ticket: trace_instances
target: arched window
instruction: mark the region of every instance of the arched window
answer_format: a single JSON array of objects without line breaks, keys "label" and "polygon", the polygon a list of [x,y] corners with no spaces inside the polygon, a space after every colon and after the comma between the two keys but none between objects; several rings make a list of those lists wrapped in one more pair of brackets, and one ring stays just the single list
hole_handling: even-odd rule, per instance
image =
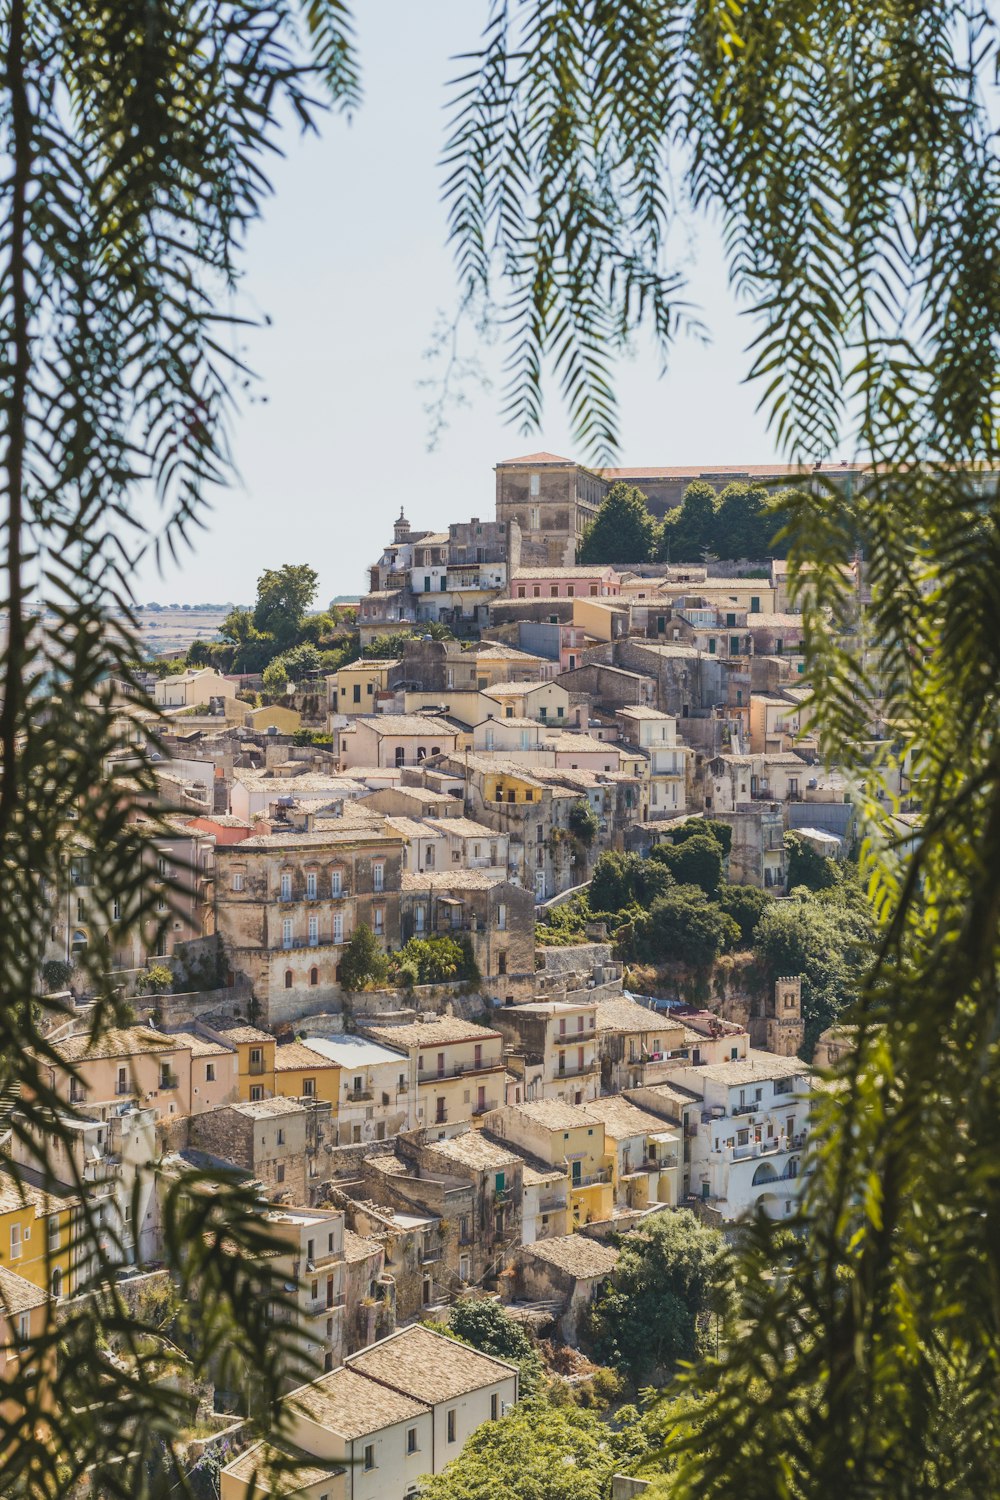
[{"label": "arched window", "polygon": [[72,952],[75,954],[85,951],[88,945],[88,941],[87,934],[83,931],[77,930],[73,932],[72,943]]},{"label": "arched window", "polygon": [[310,969],[309,982],[310,986],[314,987],[318,985],[318,968],[314,966]]},{"label": "arched window", "polygon": [[286,969],[284,976],[284,987],[287,989],[291,989],[293,985],[293,973],[290,969]]},{"label": "arched window", "polygon": [[793,1157],[789,1159],[784,1173],[785,1179],[794,1179],[798,1177],[799,1173],[799,1158]]},{"label": "arched window", "polygon": [[762,1162],[757,1168],[753,1175],[752,1182],[754,1186],[774,1181],[776,1177],[776,1173],[773,1165],[769,1162]]},{"label": "arched window", "polygon": [[63,1274],[61,1269],[57,1267],[53,1271],[51,1277],[51,1294],[53,1298],[57,1299],[62,1296],[62,1290]]}]

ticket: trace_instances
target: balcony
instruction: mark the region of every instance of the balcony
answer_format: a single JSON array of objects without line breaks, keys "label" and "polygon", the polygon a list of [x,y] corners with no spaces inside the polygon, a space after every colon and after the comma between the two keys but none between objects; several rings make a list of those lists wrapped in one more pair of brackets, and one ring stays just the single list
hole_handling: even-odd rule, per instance
[{"label": "balcony", "polygon": [[787,1152],[803,1150],[806,1142],[806,1136],[804,1132],[790,1138],[784,1135],[760,1142],[753,1142],[733,1147],[729,1153],[732,1161],[751,1160]]},{"label": "balcony", "polygon": [[372,1101],[374,1097],[374,1091],[371,1089],[362,1089],[358,1090],[349,1090],[345,1096],[347,1101],[352,1103],[366,1101]]},{"label": "balcony", "polygon": [[248,1065],[248,1072],[249,1076],[259,1076],[263,1075],[268,1071],[265,1063],[263,1059],[255,1060],[251,1059]]},{"label": "balcony", "polygon": [[570,1185],[573,1190],[594,1185],[610,1183],[612,1179],[610,1168],[600,1168],[596,1172],[572,1179]]},{"label": "balcony", "polygon": [[500,1059],[493,1061],[484,1060],[479,1063],[471,1062],[453,1064],[450,1068],[441,1071],[425,1072],[421,1070],[418,1075],[418,1084],[422,1085],[461,1078],[467,1075],[477,1075],[500,1070],[504,1065]]},{"label": "balcony", "polygon": [[765,1106],[762,1100],[756,1100],[751,1102],[740,1104],[732,1107],[731,1112],[732,1116],[738,1116],[765,1111]]},{"label": "balcony", "polygon": [[551,1075],[554,1080],[580,1078],[599,1072],[599,1065],[597,1061],[585,1062],[582,1066],[571,1067],[567,1066],[562,1068],[555,1066]]},{"label": "balcony", "polygon": [[159,1091],[169,1091],[177,1089],[179,1085],[179,1079],[177,1075],[171,1072],[162,1074],[159,1081]]}]

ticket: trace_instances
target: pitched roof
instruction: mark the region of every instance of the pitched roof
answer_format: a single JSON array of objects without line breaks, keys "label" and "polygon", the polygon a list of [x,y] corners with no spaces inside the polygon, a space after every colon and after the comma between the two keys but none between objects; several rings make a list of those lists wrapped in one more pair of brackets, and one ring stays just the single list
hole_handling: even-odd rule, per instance
[{"label": "pitched roof", "polygon": [[268,1033],[241,1019],[215,1016],[205,1016],[200,1019],[208,1028],[225,1036],[226,1040],[234,1044],[247,1043],[273,1043],[275,1039]]},{"label": "pitched roof", "polygon": [[522,1103],[510,1106],[516,1113],[549,1129],[563,1130],[593,1126],[594,1120],[585,1113],[582,1106],[571,1105],[557,1099],[542,1099]]},{"label": "pitched roof", "polygon": [[340,1066],[331,1059],[304,1042],[296,1040],[292,1042],[278,1045],[275,1050],[275,1073],[279,1072],[312,1068],[324,1069]]},{"label": "pitched roof", "polygon": [[327,1479],[334,1479],[346,1472],[343,1466],[318,1459],[288,1443],[268,1441],[253,1444],[228,1465],[223,1472],[245,1483],[253,1482],[254,1493],[264,1493],[290,1496],[300,1495],[304,1490]]},{"label": "pitched roof", "polygon": [[242,1115],[254,1119],[293,1114],[304,1114],[306,1110],[305,1106],[293,1099],[283,1096],[273,1096],[262,1100],[252,1101],[237,1101],[225,1106]]},{"label": "pitched roof", "polygon": [[178,1044],[190,1048],[193,1059],[221,1055],[232,1055],[232,1049],[220,1042],[213,1040],[185,1031],[176,1031],[169,1034]]},{"label": "pitched roof", "polygon": [[450,1042],[501,1040],[498,1032],[457,1017],[435,1016],[428,1020],[399,1025],[370,1026],[363,1028],[365,1034],[387,1045],[404,1048],[443,1045]]},{"label": "pitched roof", "polygon": [[93,1040],[89,1032],[52,1043],[54,1052],[66,1062],[136,1056],[181,1048],[186,1044],[172,1037],[141,1026],[120,1028],[110,1028]]},{"label": "pitched roof", "polygon": [[515,1376],[517,1372],[513,1365],[419,1325],[410,1325],[349,1358],[348,1366],[412,1397],[434,1403],[450,1400]]},{"label": "pitched roof", "polygon": [[573,1234],[536,1241],[523,1249],[522,1254],[544,1261],[578,1279],[586,1279],[609,1275],[618,1263],[619,1251],[601,1242],[578,1233]]},{"label": "pitched roof", "polygon": [[691,1075],[699,1081],[704,1078],[730,1086],[800,1076],[808,1079],[811,1072],[810,1066],[797,1057],[787,1057],[756,1049],[749,1049],[746,1057],[729,1060],[714,1064],[700,1065]]},{"label": "pitched roof", "polygon": [[621,1034],[644,1033],[669,1030],[678,1026],[670,1017],[657,1011],[638,1004],[626,995],[598,999],[597,1003],[596,1024],[598,1032]]},{"label": "pitched roof", "polygon": [[501,460],[498,466],[535,465],[540,467],[547,465],[563,465],[576,466],[575,461],[571,459],[558,456],[548,452],[543,451]]},{"label": "pitched roof", "polygon": [[507,883],[506,873],[485,869],[464,869],[457,868],[449,870],[422,872],[404,871],[401,876],[401,890],[418,892],[425,890],[446,891],[453,888],[457,890],[489,889],[497,885]]},{"label": "pitched roof", "polygon": [[302,1412],[312,1420],[349,1440],[368,1435],[381,1429],[421,1416],[430,1409],[425,1402],[370,1378],[349,1364],[325,1375],[286,1398],[294,1409]]},{"label": "pitched roof", "polygon": [[500,1143],[483,1135],[482,1131],[470,1129],[463,1133],[434,1143],[429,1148],[435,1155],[443,1157],[460,1165],[478,1170],[502,1170],[520,1165],[520,1158]]},{"label": "pitched roof", "polygon": [[657,1134],[663,1132],[663,1121],[617,1095],[586,1102],[580,1106],[585,1112],[603,1123],[606,1137],[616,1141],[634,1136]]},{"label": "pitched roof", "polygon": [[43,1305],[49,1301],[48,1294],[20,1275],[0,1265],[0,1313],[5,1313],[11,1316],[28,1311]]},{"label": "pitched roof", "polygon": [[345,1227],[344,1232],[343,1248],[345,1261],[350,1262],[356,1262],[376,1256],[382,1251],[382,1246],[379,1241],[359,1235]]},{"label": "pitched roof", "polygon": [[359,715],[355,719],[356,728],[367,727],[380,736],[403,736],[435,733],[454,736],[457,732],[456,728],[441,717],[430,715],[406,714]]}]

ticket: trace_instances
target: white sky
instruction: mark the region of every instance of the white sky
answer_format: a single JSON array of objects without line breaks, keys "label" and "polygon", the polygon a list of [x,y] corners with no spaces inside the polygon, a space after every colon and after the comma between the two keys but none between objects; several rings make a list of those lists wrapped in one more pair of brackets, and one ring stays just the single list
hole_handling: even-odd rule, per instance
[{"label": "white sky", "polygon": [[[455,411],[435,453],[427,452],[426,393],[418,388],[437,311],[454,305],[454,283],[439,192],[446,82],[455,70],[451,55],[475,47],[487,0],[355,0],[366,100],[352,124],[333,116],[322,122],[322,139],[285,137],[286,159],[273,164],[274,197],[249,239],[243,295],[250,311],[272,322],[248,338],[248,359],[261,378],[255,400],[239,413],[231,436],[240,479],[219,495],[193,550],[159,576],[152,564],[139,575],[138,599],[196,603],[251,599],[262,568],[309,561],[320,573],[320,602],[364,588],[364,570],[391,537],[391,523],[402,503],[417,528],[493,514],[495,462],[537,448],[575,456],[556,390],[549,389],[543,432],[526,437],[501,421],[499,391],[473,394],[472,407]],[[768,462],[778,456],[743,377],[751,325],[738,316],[726,283],[716,232],[703,226],[690,253],[691,295],[712,333],[712,344],[680,343],[664,379],[648,349],[620,367],[621,465]],[[498,351],[485,351],[486,364],[496,368]]]}]

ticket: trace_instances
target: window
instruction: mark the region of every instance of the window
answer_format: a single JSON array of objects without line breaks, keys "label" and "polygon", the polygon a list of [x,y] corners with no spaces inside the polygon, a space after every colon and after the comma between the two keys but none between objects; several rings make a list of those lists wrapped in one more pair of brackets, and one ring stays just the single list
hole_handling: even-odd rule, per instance
[{"label": "window", "polygon": [[364,1446],[363,1457],[363,1467],[365,1471],[370,1471],[374,1469],[375,1465],[375,1449],[374,1444],[369,1444]]},{"label": "window", "polygon": [[567,597],[574,597],[575,590],[575,586],[572,584],[567,584],[566,593]]},{"label": "window", "polygon": [[360,704],[361,700],[361,684],[353,684],[353,702]]},{"label": "window", "polygon": [[374,921],[373,925],[375,935],[382,935],[384,931],[384,908],[380,906],[373,908],[373,917]]},{"label": "window", "polygon": [[280,1183],[284,1182],[285,1178],[285,1165],[282,1163],[277,1165],[276,1170],[276,1181]]},{"label": "window", "polygon": [[58,1267],[53,1270],[50,1284],[52,1297],[57,1299],[61,1297],[62,1293],[62,1287],[63,1273]]},{"label": "window", "polygon": [[491,1393],[491,1404],[490,1417],[493,1421],[497,1420],[499,1413],[499,1398],[498,1393]]},{"label": "window", "polygon": [[259,1085],[250,1085],[250,1102],[260,1102],[263,1098],[263,1086]]},{"label": "window", "polygon": [[277,1131],[277,1145],[282,1147],[285,1143],[285,1133],[283,1128],[279,1128]]},{"label": "window", "polygon": [[497,926],[499,930],[506,930],[507,924],[507,909],[505,904],[500,904],[497,909]]},{"label": "window", "polygon": [[315,1077],[303,1078],[303,1097],[314,1097],[316,1090],[315,1086],[316,1082]]},{"label": "window", "polygon": [[290,872],[282,872],[280,879],[280,898],[282,902],[290,901],[292,896],[292,878]]},{"label": "window", "polygon": [[311,947],[317,945],[319,940],[319,930],[318,917],[314,915],[310,915],[308,919],[307,929],[308,935],[308,945]]},{"label": "window", "polygon": [[716,654],[716,637],[709,637],[708,642],[708,648],[709,654]]},{"label": "window", "polygon": [[740,640],[738,636],[731,636],[729,643],[729,652],[730,656],[736,656],[740,654]]},{"label": "window", "polygon": [[409,1455],[417,1452],[417,1427],[412,1427],[407,1430],[406,1443],[406,1450]]},{"label": "window", "polygon": [[[293,986],[293,970],[287,969],[284,973],[284,985],[285,989],[291,989]],[[290,944],[286,944],[286,946],[290,946]]]},{"label": "window", "polygon": [[159,1087],[162,1089],[169,1089],[175,1086],[176,1082],[169,1063],[161,1063],[160,1072],[160,1080]]},{"label": "window", "polygon": [[318,968],[314,966],[310,969],[309,976],[309,983],[311,987],[316,987],[318,984]]},{"label": "window", "polygon": [[343,940],[343,915],[339,912],[334,914],[333,921],[333,942],[337,945],[342,944]]},{"label": "window", "polygon": [[385,868],[384,863],[380,862],[373,863],[373,889],[381,892],[384,888],[384,872]]},{"label": "window", "polygon": [[128,1087],[127,1068],[121,1065],[117,1070],[116,1094],[123,1095],[128,1092]]},{"label": "window", "polygon": [[419,934],[424,932],[425,928],[426,913],[424,905],[420,904],[415,907],[415,931]]},{"label": "window", "polygon": [[54,1252],[58,1251],[60,1243],[60,1231],[57,1218],[53,1216],[48,1220],[48,1248],[50,1252]]},{"label": "window", "polygon": [[282,945],[284,949],[290,949],[293,945],[293,924],[291,918],[285,918],[282,922]]},{"label": "window", "polygon": [[334,869],[331,873],[331,895],[338,898],[342,892],[342,871],[339,869]]},{"label": "window", "polygon": [[119,898],[114,898],[112,905],[112,918],[116,921],[120,920],[121,916],[121,903]]},{"label": "window", "polygon": [[233,892],[242,892],[244,889],[244,872],[240,871],[234,871],[232,877],[232,888]]},{"label": "window", "polygon": [[498,975],[507,975],[507,952],[503,950],[497,953],[497,971]]},{"label": "window", "polygon": [[540,491],[540,475],[536,473],[530,475],[529,480],[529,490],[530,496],[535,497],[539,495]]},{"label": "window", "polygon": [[10,1260],[20,1259],[22,1253],[21,1232],[21,1228],[20,1224],[15,1223],[10,1226]]},{"label": "window", "polygon": [[452,1408],[447,1411],[447,1442],[450,1444],[456,1442],[456,1409]]},{"label": "window", "polygon": [[759,596],[752,596],[750,602],[750,609],[751,613],[760,613],[760,600]]},{"label": "window", "polygon": [[306,874],[306,893],[307,899],[314,900],[317,895],[317,875],[314,871]]}]

